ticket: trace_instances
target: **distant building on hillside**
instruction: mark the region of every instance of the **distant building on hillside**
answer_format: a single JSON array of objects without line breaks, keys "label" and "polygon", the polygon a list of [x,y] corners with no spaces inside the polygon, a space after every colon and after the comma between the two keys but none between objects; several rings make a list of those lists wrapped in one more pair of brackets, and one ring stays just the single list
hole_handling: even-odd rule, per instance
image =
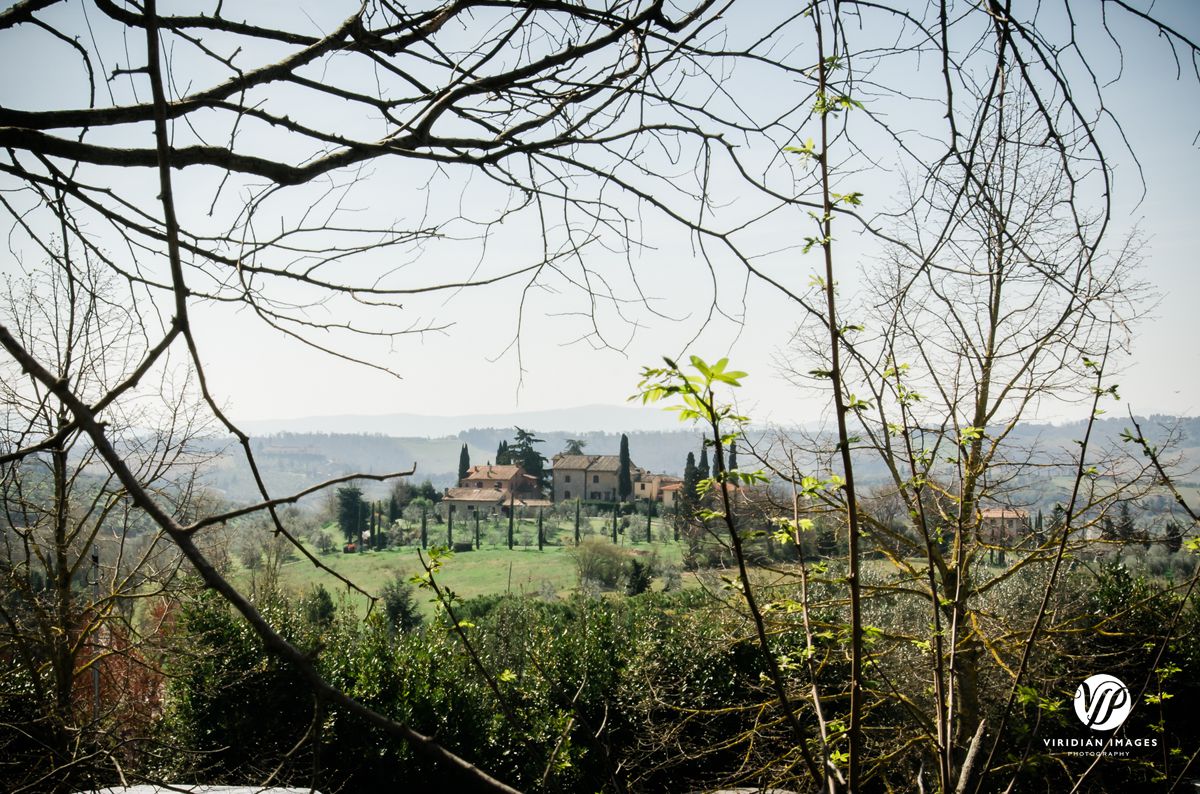
[{"label": "distant building on hillside", "polygon": [[[620,460],[618,455],[571,455],[560,453],[552,458],[552,498],[557,502],[578,499],[593,501],[615,501],[617,497]],[[636,468],[631,465],[631,471]]]},{"label": "distant building on hillside", "polygon": [[649,473],[643,470],[637,470],[634,475],[634,490],[633,497],[638,500],[646,500],[665,503],[666,497],[663,490],[675,486],[682,486],[682,479],[673,475]]},{"label": "distant building on hillside", "polygon": [[506,515],[510,508],[539,507],[551,506],[551,502],[545,498],[535,477],[526,473],[520,465],[484,465],[471,467],[457,487],[447,488],[442,503],[453,508],[457,514],[471,513],[488,514],[497,511]]},{"label": "distant building on hillside", "polygon": [[659,489],[659,498],[664,508],[673,509],[679,500],[683,487],[683,481],[676,479],[678,481],[662,485]]},{"label": "distant building on hillside", "polygon": [[[575,455],[560,453],[552,458],[552,496],[555,502],[573,500],[613,502],[618,499],[620,460],[619,455]],[[633,465],[632,460],[630,469],[633,491],[630,498],[636,500],[662,501],[662,487],[675,483],[681,482],[679,478],[664,474],[655,474]]]},{"label": "distant building on hillside", "polygon": [[1027,511],[1014,508],[983,508],[980,514],[980,537],[985,543],[1003,546],[1011,546],[1030,531],[1029,515]]}]

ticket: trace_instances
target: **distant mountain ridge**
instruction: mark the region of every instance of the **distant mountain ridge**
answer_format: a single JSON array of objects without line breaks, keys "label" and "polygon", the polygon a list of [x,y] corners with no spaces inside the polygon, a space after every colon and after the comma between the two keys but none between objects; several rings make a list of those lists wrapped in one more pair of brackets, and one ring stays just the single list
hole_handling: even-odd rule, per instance
[{"label": "distant mountain ridge", "polygon": [[283,433],[371,434],[412,438],[438,438],[457,435],[464,430],[475,429],[524,427],[547,433],[557,431],[572,433],[601,432],[613,433],[643,431],[667,431],[681,428],[675,415],[664,411],[659,407],[607,405],[598,404],[575,407],[530,411],[486,413],[451,416],[432,416],[408,413],[369,415],[346,414],[279,419],[244,420],[241,424],[243,429],[256,436]]},{"label": "distant mountain ridge", "polygon": [[[630,422],[613,430],[546,430],[544,425],[586,409],[437,418],[441,422],[469,421],[451,426],[427,424],[422,433],[398,436],[385,433],[381,417],[345,417],[364,421],[367,432],[299,431],[259,432],[252,442],[263,475],[274,494],[296,491],[319,481],[355,472],[384,473],[405,470],[416,463],[415,480],[429,479],[439,488],[455,484],[459,452],[465,442],[474,465],[493,461],[500,440],[512,440],[512,426],[518,422],[545,441],[539,448],[548,460],[566,447],[567,438],[584,440],[586,454],[617,454],[622,431],[629,435],[631,457],[636,465],[657,472],[681,475],[688,451],[700,453],[702,440],[699,429],[678,423],[672,414],[663,413],[666,429],[637,429],[637,409],[597,406],[617,409],[608,419]],[[1154,444],[1164,443],[1172,427],[1176,436],[1170,446],[1177,465],[1173,469],[1181,485],[1200,488],[1200,418],[1154,416],[1139,420]],[[1009,435],[1005,445],[1010,450],[1032,449],[1064,459],[1073,458],[1085,427],[1083,421],[1059,425],[1021,424]],[[248,501],[257,498],[248,470],[234,447],[207,468],[206,483],[232,501]],[[1140,457],[1136,449],[1120,442],[1120,432],[1131,425],[1127,418],[1100,418],[1093,429],[1091,450],[1097,451],[1106,446],[1123,448],[1125,453]],[[867,487],[887,481],[887,473],[876,455],[864,451],[855,455],[856,476]],[[1043,477],[1034,477],[1019,486],[1031,503],[1061,498],[1054,483]],[[383,493],[388,486],[367,484],[368,493]],[[815,459],[797,460],[801,468],[817,466]],[[764,428],[750,430],[751,439],[759,438]],[[418,417],[429,424],[431,417]]]},{"label": "distant mountain ridge", "polygon": [[[251,444],[261,473],[275,495],[296,491],[322,480],[357,472],[380,474],[406,470],[416,464],[415,481],[430,480],[438,489],[457,484],[457,467],[462,444],[467,444],[472,464],[493,463],[500,440],[512,441],[512,427],[474,428],[435,438],[414,436],[400,437],[371,433],[284,432],[253,437]],[[688,451],[699,454],[703,443],[699,432],[675,423],[671,430],[627,430],[633,463],[651,471],[681,474]],[[252,501],[258,496],[239,447],[233,446],[206,467],[205,484],[232,501]],[[582,440],[587,454],[618,454],[621,433],[542,431],[532,428],[544,442],[538,447],[547,460],[564,449],[568,438]],[[389,486],[364,482],[365,491],[380,497]]]}]

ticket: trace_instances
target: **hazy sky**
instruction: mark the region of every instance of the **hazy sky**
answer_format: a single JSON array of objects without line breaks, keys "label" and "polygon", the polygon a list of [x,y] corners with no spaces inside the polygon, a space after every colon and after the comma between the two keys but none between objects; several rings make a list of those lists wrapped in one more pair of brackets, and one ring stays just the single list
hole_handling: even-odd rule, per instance
[{"label": "hazy sky", "polygon": [[[407,412],[449,414],[621,402],[633,391],[639,367],[679,353],[697,331],[712,298],[707,272],[687,239],[661,220],[644,230],[650,248],[634,258],[647,296],[673,320],[631,306],[629,323],[607,317],[613,343],[624,350],[595,349],[594,340],[579,340],[589,324],[583,317],[548,316],[565,311],[561,295],[535,292],[527,296],[526,323],[522,335],[523,373],[511,345],[519,291],[515,283],[485,292],[447,295],[433,308],[455,324],[447,331],[404,340],[387,360],[405,375],[401,381],[329,360],[280,338],[258,333],[246,315],[219,315],[233,338],[252,338],[271,365],[213,352],[213,373],[242,416]],[[1174,62],[1158,40],[1145,34],[1136,39],[1142,45],[1125,52],[1123,81],[1111,89],[1110,108],[1120,119],[1144,170],[1147,192],[1143,199],[1132,161],[1118,152],[1116,224],[1108,238],[1114,243],[1136,227],[1145,238],[1143,274],[1161,297],[1151,314],[1135,327],[1136,341],[1120,381],[1123,398],[1139,413],[1200,414],[1200,286],[1198,216],[1192,190],[1200,181],[1196,136],[1200,129],[1200,97],[1194,80],[1176,81]],[[716,317],[687,349],[710,359],[726,354],[751,375],[741,396],[754,415],[786,422],[809,422],[821,409],[822,401],[799,392],[780,375],[780,360],[787,358],[787,338],[797,319],[796,307],[773,290],[730,267],[721,273],[722,307],[738,321]],[[852,290],[862,267],[870,271],[873,246],[841,226],[842,280]],[[1157,7],[1194,34],[1200,33],[1200,4],[1187,2]],[[885,200],[898,183],[895,172],[866,177],[862,188],[868,202]],[[804,277],[817,266],[817,252],[807,255],[792,253],[797,273]],[[1098,65],[1102,78],[1116,76],[1116,57]],[[1071,416],[1067,409],[1047,419]]]},{"label": "hazy sky", "polygon": [[[686,350],[711,359],[726,355],[751,375],[740,398],[756,418],[788,422],[813,422],[824,402],[789,385],[780,372],[798,316],[795,304],[727,262],[718,262],[713,277],[691,238],[659,217],[645,216],[639,247],[628,253],[592,247],[589,267],[609,275],[622,302],[599,307],[599,328],[610,348],[601,347],[583,296],[552,282],[525,292],[518,365],[516,316],[524,284],[515,280],[485,290],[437,293],[412,300],[395,319],[396,327],[445,326],[442,330],[400,337],[389,344],[353,343],[353,349],[401,373],[397,379],[314,351],[267,329],[245,308],[198,306],[195,315],[211,384],[238,418],[403,412],[448,415],[623,402],[634,390],[640,367]],[[1200,181],[1196,136],[1200,129],[1200,93],[1194,76],[1176,81],[1174,61],[1160,41],[1142,31],[1125,52],[1122,81],[1110,89],[1109,108],[1120,120],[1145,173],[1145,197],[1130,158],[1117,151],[1117,222],[1109,237],[1111,245],[1136,228],[1143,237],[1143,276],[1162,296],[1151,314],[1134,328],[1136,339],[1122,382],[1122,395],[1137,413],[1200,414],[1200,288],[1198,216],[1191,191]],[[387,214],[410,221],[454,204],[467,184],[461,171],[426,183],[427,176],[390,164],[372,169],[369,178],[346,192],[345,204],[357,212]],[[494,229],[482,256],[477,244],[393,253],[423,279],[441,272],[460,274],[520,261],[539,245],[526,225]],[[841,287],[849,296],[878,263],[879,248],[846,225],[837,227]],[[856,185],[873,211],[886,210],[904,181],[886,149],[880,149],[878,171],[860,174]],[[800,290],[818,265],[818,250],[804,256],[796,249],[771,257],[772,265]],[[753,73],[730,77],[747,107],[770,107],[789,86],[756,82]],[[5,86],[1,101],[26,108],[56,101],[53,75],[48,84]],[[1180,0],[1156,6],[1184,32],[1200,37],[1200,4]],[[797,245],[795,225],[764,224],[759,250],[765,252]],[[192,190],[181,200],[184,223],[205,213],[212,191]],[[939,107],[913,102],[909,125],[940,130]],[[732,189],[715,197],[732,212],[751,209],[755,200]],[[1116,50],[1100,50],[1108,59],[1096,64],[1101,81],[1117,76]],[[470,185],[464,189],[480,208],[503,199]],[[7,75],[26,54],[14,49],[0,59]],[[735,33],[751,31],[756,21],[743,16],[729,21]],[[939,78],[933,64],[914,77],[918,86]],[[313,26],[327,24],[319,15],[322,4],[296,3],[314,16]],[[718,313],[712,314],[715,278]]]}]

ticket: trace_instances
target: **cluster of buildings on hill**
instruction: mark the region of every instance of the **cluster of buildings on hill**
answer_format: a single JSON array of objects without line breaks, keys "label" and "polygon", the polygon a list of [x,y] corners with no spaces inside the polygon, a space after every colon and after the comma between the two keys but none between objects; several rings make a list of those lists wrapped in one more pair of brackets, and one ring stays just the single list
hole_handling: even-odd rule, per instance
[{"label": "cluster of buildings on hill", "polygon": [[632,492],[623,499],[620,493],[620,458],[616,455],[587,455],[557,454],[552,460],[550,495],[546,495],[539,480],[528,473],[519,465],[484,465],[471,467],[457,485],[446,490],[442,503],[454,508],[455,512],[500,513],[506,514],[512,509],[547,507],[556,502],[579,500],[584,502],[611,503],[619,501],[653,501],[667,508],[673,508],[683,481],[671,475],[652,473],[630,463]]},{"label": "cluster of buildings on hill", "polygon": [[[446,489],[442,503],[459,514],[506,515],[511,511],[549,507],[554,504],[578,500],[585,503],[611,504],[619,501],[656,502],[661,508],[670,509],[675,506],[683,486],[682,478],[666,474],[653,473],[630,463],[631,494],[620,494],[620,459],[618,455],[592,455],[559,453],[552,458],[550,494],[546,494],[538,477],[528,474],[521,465],[482,465],[470,467],[457,486]],[[1022,509],[986,507],[980,511],[980,537],[987,543],[1002,547],[1013,545],[1032,530],[1029,513]]]}]

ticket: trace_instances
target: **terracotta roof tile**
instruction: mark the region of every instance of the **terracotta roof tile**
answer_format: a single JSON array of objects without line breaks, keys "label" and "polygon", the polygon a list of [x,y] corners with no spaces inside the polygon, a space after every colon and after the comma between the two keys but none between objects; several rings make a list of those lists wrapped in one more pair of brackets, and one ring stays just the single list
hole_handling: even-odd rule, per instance
[{"label": "terracotta roof tile", "polygon": [[502,480],[506,481],[511,479],[517,474],[522,471],[521,467],[517,465],[481,465],[471,467],[468,472],[466,479],[487,480]]},{"label": "terracotta roof tile", "polygon": [[489,488],[456,487],[447,489],[445,499],[451,501],[464,501],[498,503],[508,498],[508,491]]},{"label": "terracotta roof tile", "polygon": [[993,518],[1002,519],[1009,518],[1024,519],[1028,518],[1028,512],[1020,509],[1002,508],[984,508],[981,512],[982,518]]},{"label": "terracotta roof tile", "polygon": [[553,467],[557,469],[586,470],[590,462],[591,456],[583,455],[574,455],[560,454],[555,456],[552,461]]}]

